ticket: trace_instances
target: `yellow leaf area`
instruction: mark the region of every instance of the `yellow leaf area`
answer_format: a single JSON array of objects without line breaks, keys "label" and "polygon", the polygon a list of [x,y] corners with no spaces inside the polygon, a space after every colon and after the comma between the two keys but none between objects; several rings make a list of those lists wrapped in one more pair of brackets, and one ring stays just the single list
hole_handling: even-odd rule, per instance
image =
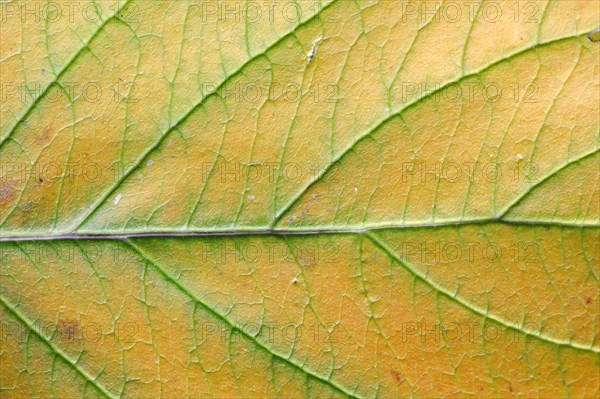
[{"label": "yellow leaf area", "polygon": [[137,0],[0,2],[0,398],[467,398],[596,398],[600,393],[600,79],[600,2],[583,0],[511,1],[300,0],[246,1]]},{"label": "yellow leaf area", "polygon": [[538,227],[489,224],[457,227],[382,230],[365,234],[332,234],[301,236],[173,237],[135,238],[122,242],[101,240],[3,243],[2,290],[4,334],[2,354],[2,390],[7,397],[78,397],[82,396],[195,398],[206,397],[362,397],[594,397],[598,390],[598,314],[599,238],[596,230],[565,227]]}]

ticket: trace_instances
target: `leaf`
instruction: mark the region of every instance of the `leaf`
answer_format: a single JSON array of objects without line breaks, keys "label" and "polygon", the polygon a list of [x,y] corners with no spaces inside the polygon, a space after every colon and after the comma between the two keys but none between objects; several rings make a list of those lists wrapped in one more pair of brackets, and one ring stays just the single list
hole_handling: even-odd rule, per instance
[{"label": "leaf", "polygon": [[600,4],[586,1],[458,2],[350,1],[220,2],[128,0],[60,3],[11,1],[0,3],[1,120],[0,125],[0,297],[2,317],[0,396],[10,398],[149,397],[360,397],[596,397],[600,390],[600,186],[600,104],[599,43],[593,39],[600,22]]}]

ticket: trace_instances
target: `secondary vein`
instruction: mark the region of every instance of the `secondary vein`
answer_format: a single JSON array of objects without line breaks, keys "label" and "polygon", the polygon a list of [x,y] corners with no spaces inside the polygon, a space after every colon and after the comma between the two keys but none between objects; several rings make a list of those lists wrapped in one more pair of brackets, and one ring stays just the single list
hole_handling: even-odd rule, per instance
[{"label": "secondary vein", "polygon": [[558,346],[562,346],[593,353],[600,354],[600,349],[589,346],[580,345],[571,341],[561,340],[555,339],[540,332],[531,331],[525,328],[514,325],[499,317],[493,315],[464,300],[457,295],[453,294],[444,288],[433,282],[428,279],[405,262],[391,249],[383,239],[372,233],[366,233],[367,237],[379,248],[390,257],[418,279],[449,299],[459,304],[468,310],[485,319],[489,319],[507,328],[518,331],[528,336],[534,337],[542,341]]},{"label": "secondary vein", "polygon": [[102,395],[109,399],[116,399],[118,398],[112,395],[102,386],[89,375],[86,371],[82,369],[56,346],[36,329],[32,325],[27,318],[13,307],[9,305],[7,300],[2,296],[0,296],[0,303],[18,320],[23,324],[48,347],[51,351],[68,365],[86,381],[90,384]]},{"label": "secondary vein", "polygon": [[3,144],[12,136],[20,124],[22,124],[33,111],[50,90],[65,74],[75,63],[83,53],[99,35],[109,23],[116,19],[119,19],[118,14],[119,9],[125,8],[132,0],[126,0],[122,7],[116,10],[112,16],[106,19],[78,51],[76,51],[72,57],[67,61],[63,67],[51,82],[49,82],[39,96],[37,96],[29,107],[8,131],[7,135],[4,138],[0,139],[0,148],[2,148]]},{"label": "secondary vein", "polygon": [[360,143],[384,127],[387,123],[400,116],[406,111],[442,92],[451,86],[459,83],[463,80],[478,76],[497,65],[515,58],[531,51],[565,41],[580,38],[586,36],[584,35],[573,35],[551,40],[543,43],[538,43],[516,52],[506,57],[498,59],[474,72],[460,76],[433,90],[407,104],[383,119],[372,128],[357,137],[347,148],[340,152],[336,158],[326,167],[321,169],[314,179],[301,190],[276,214],[271,226],[275,226],[279,224],[288,211],[296,204],[305,193],[328,173],[334,165],[338,164],[342,159],[349,155],[354,148]]},{"label": "secondary vein", "polygon": [[156,269],[166,280],[174,285],[181,291],[211,314],[229,327],[232,331],[236,331],[252,342],[260,348],[274,357],[314,379],[319,381],[329,386],[335,390],[349,397],[358,399],[356,396],[337,384],[311,371],[306,369],[289,358],[287,358],[275,352],[244,330],[236,327],[232,322],[223,315],[216,311],[207,304],[193,294],[189,289],[176,279],[170,275],[157,263],[144,254],[141,249],[129,240],[126,240],[125,243],[144,260]]}]

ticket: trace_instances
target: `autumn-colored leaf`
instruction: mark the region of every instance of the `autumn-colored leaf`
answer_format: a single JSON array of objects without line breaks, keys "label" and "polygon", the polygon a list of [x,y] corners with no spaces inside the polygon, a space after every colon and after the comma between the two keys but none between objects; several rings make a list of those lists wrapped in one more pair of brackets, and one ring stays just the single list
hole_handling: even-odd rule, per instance
[{"label": "autumn-colored leaf", "polygon": [[188,0],[0,1],[0,398],[327,398],[425,398],[436,397],[595,398],[600,393],[600,74],[600,2],[580,0],[490,1],[321,0],[199,1]]}]

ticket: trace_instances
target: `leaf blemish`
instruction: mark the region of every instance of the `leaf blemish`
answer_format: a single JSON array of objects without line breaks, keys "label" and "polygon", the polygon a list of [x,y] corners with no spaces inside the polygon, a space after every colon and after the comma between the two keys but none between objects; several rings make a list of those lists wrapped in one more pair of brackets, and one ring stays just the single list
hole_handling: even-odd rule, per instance
[{"label": "leaf blemish", "polygon": [[77,335],[79,330],[79,323],[74,320],[62,320],[58,322],[58,333],[60,338],[70,341],[73,341]]},{"label": "leaf blemish", "polygon": [[307,54],[309,62],[310,63],[316,55],[320,41],[322,40],[320,38],[313,43],[313,46],[310,52]]},{"label": "leaf blemish", "polygon": [[11,181],[4,181],[4,182],[0,180],[0,203],[9,203],[13,201],[16,197],[17,193],[12,184]]},{"label": "leaf blemish", "polygon": [[390,372],[394,379],[398,385],[401,384],[402,380],[402,374],[396,370],[392,369],[391,368]]},{"label": "leaf blemish", "polygon": [[592,42],[600,42],[600,28],[598,28],[588,33],[587,38]]},{"label": "leaf blemish", "polygon": [[43,130],[41,135],[37,136],[35,139],[36,142],[41,145],[44,145],[50,141],[52,137],[51,134],[53,131],[53,126],[51,125],[46,125]]}]

